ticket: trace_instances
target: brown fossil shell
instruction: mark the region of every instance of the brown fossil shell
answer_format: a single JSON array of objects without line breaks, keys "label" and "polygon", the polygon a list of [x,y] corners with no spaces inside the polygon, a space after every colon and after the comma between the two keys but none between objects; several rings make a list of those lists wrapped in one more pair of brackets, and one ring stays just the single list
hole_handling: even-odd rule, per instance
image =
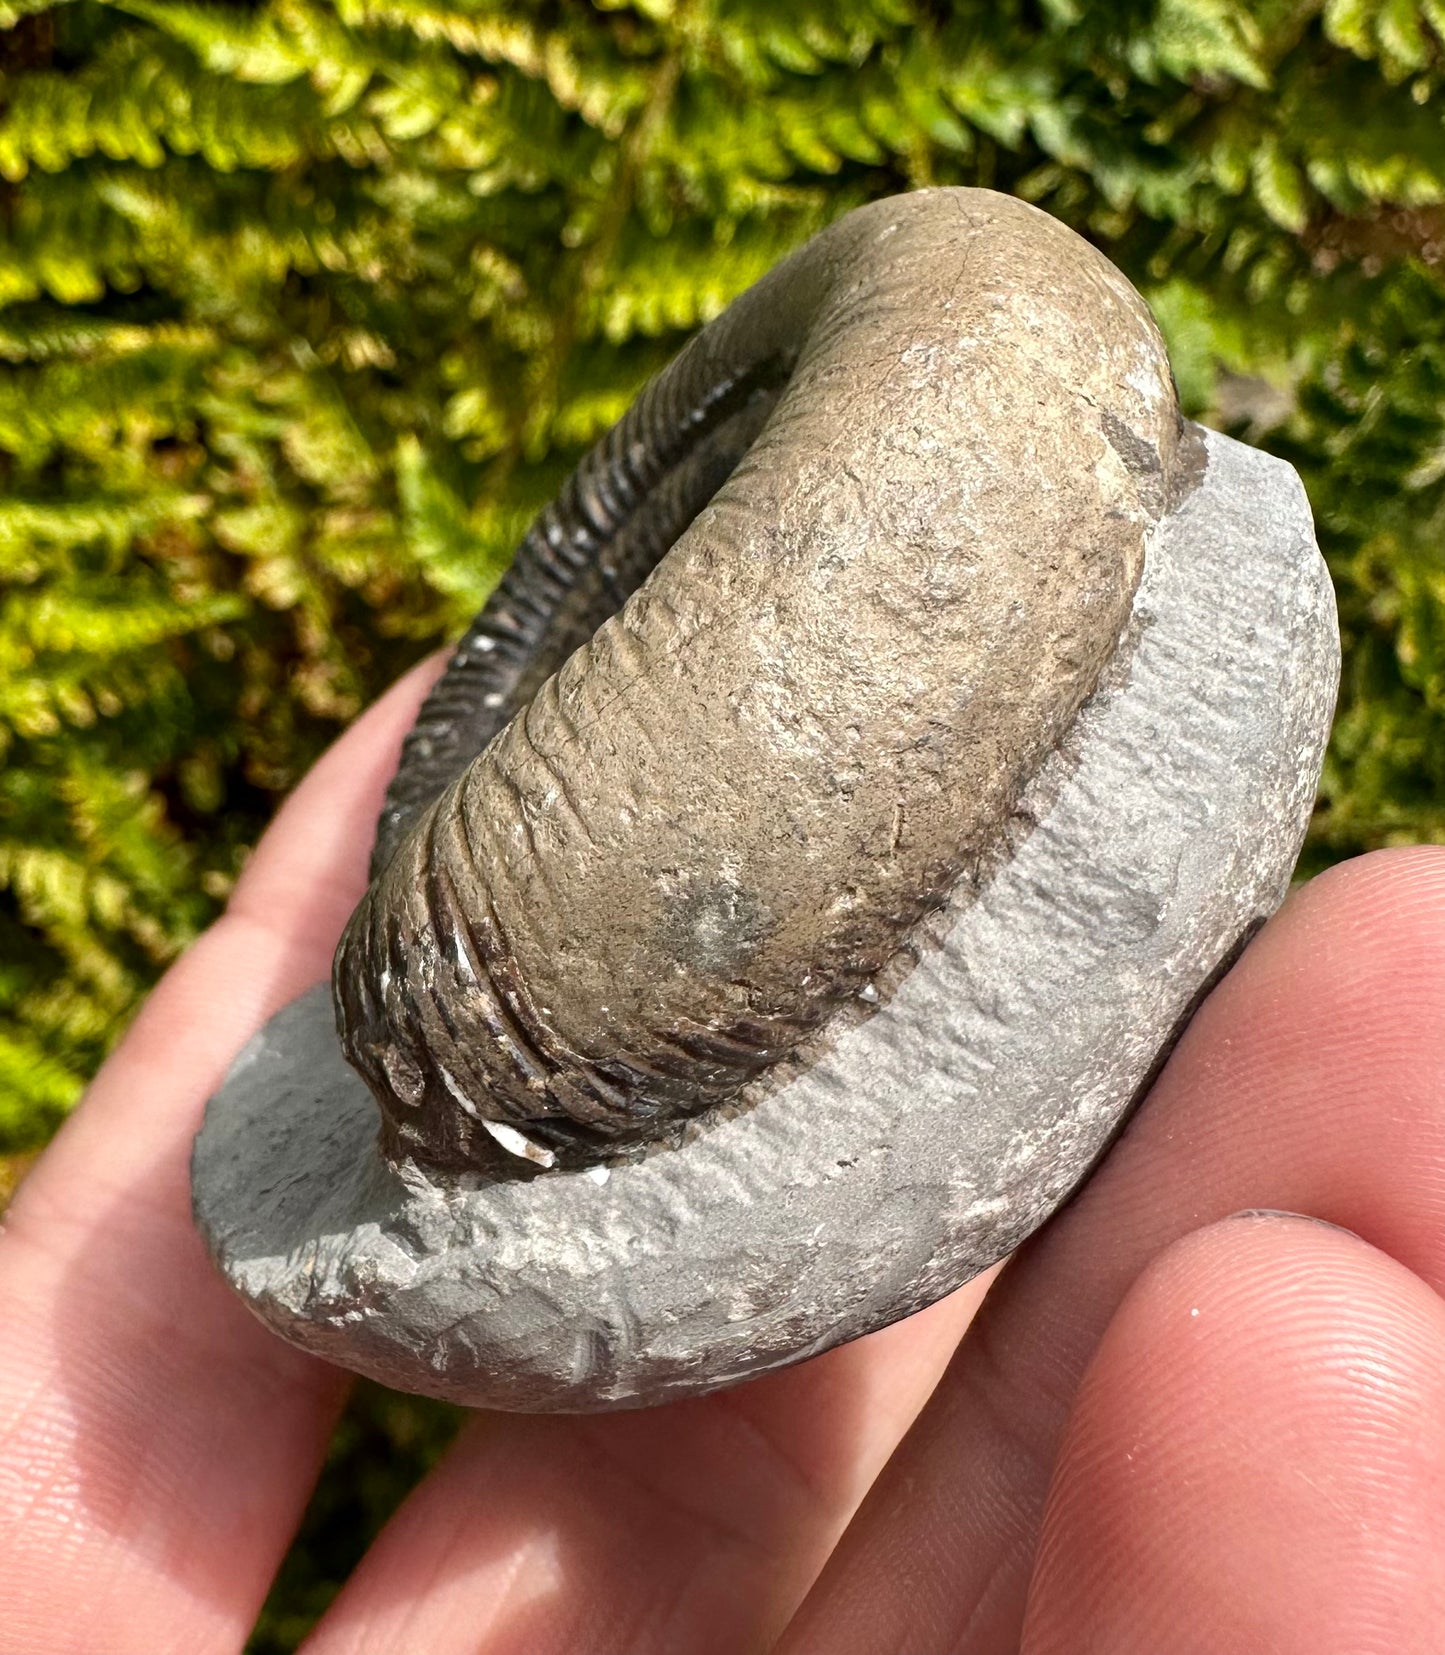
[{"label": "brown fossil shell", "polygon": [[379,1100],[391,1157],[500,1176],[588,1163],[657,1137],[734,1094],[867,987],[917,923],[989,854],[1025,781],[1056,745],[1117,645],[1142,568],[1145,535],[1165,508],[1180,422],[1163,344],[1139,296],[1097,250],[1035,208],[985,191],[932,190],[881,201],[847,216],[771,272],[689,345],[587,459],[536,525],[422,713],[383,817],[371,885],[337,952],[334,985],[343,1048]]}]

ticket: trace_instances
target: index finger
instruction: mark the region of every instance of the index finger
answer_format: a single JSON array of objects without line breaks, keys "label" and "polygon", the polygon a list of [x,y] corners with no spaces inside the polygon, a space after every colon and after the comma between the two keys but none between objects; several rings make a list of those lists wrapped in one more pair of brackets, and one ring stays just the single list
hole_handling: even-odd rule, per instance
[{"label": "index finger", "polygon": [[278,1342],[229,1294],[207,1259],[190,1219],[188,1152],[205,1101],[244,1041],[281,1003],[326,974],[338,932],[362,889],[373,826],[403,736],[438,667],[424,662],[356,723],[310,772],[261,844],[227,912],[165,977],[71,1119],[10,1205],[0,1239],[0,1515],[0,1650],[202,1655],[241,1648],[311,1488],[345,1385],[342,1375]]}]

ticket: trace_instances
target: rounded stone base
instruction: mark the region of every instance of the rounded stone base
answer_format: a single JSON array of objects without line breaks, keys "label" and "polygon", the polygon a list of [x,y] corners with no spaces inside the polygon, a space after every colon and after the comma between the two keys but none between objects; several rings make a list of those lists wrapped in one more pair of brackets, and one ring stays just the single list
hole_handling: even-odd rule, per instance
[{"label": "rounded stone base", "polygon": [[723,1387],[867,1333],[935,1301],[1017,1246],[1062,1203],[1103,1152],[1213,974],[1284,894],[1309,816],[1336,693],[1339,657],[1334,601],[1298,478],[1281,462],[1195,427],[1198,482],[1153,535],[1129,630],[1103,683],[1025,792],[997,858],[922,927],[888,989],[831,1020],[813,1046],[745,1094],[741,1106],[692,1126],[683,1142],[610,1167],[489,1185],[394,1170],[377,1154],[377,1108],[338,1050],[328,989],[320,986],[279,1013],[243,1051],[207,1111],[192,1160],[196,1219],[220,1268],[261,1318],[292,1343],[389,1385],[473,1405],[527,1411],[580,1411],[639,1405]]}]

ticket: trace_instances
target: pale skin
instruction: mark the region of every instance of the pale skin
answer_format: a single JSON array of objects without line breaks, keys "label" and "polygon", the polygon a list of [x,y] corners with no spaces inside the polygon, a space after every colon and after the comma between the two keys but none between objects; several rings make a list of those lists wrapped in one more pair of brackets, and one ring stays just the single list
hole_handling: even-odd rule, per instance
[{"label": "pale skin", "polygon": [[[1385,852],[1332,871],[1295,894],[1203,1007],[1135,1121],[1079,1198],[999,1276],[881,1334],[730,1393],[647,1412],[583,1419],[478,1416],[395,1516],[309,1640],[307,1655],[1237,1655],[1439,1655],[1445,1597],[1445,849]],[[210,1268],[189,1219],[186,1155],[205,1100],[246,1037],[282,1002],[326,974],[338,931],[362,889],[372,821],[433,664],[400,683],[319,763],[264,838],[225,916],[169,974],[4,1217],[0,1256],[0,1645],[3,1655],[223,1655],[240,1650],[310,1492],[347,1380],[262,1330]]]}]

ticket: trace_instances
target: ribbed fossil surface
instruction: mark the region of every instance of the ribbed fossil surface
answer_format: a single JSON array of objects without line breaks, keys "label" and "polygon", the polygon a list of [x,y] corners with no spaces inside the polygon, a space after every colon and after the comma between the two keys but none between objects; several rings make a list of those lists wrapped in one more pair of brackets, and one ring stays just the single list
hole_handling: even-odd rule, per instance
[{"label": "ribbed fossil surface", "polygon": [[971,877],[996,843],[1022,788],[1063,736],[1117,647],[1141,573],[1146,536],[1168,506],[1180,422],[1162,341],[1139,297],[1100,254],[1038,210],[986,192],[941,189],[883,201],[850,215],[775,270],[694,340],[593,453],[537,524],[418,721],[381,825],[374,883],[339,947],[334,980],[343,1047],[380,1102],[391,1157],[505,1175],[589,1164],[733,1097],[868,986],[922,917]]}]

